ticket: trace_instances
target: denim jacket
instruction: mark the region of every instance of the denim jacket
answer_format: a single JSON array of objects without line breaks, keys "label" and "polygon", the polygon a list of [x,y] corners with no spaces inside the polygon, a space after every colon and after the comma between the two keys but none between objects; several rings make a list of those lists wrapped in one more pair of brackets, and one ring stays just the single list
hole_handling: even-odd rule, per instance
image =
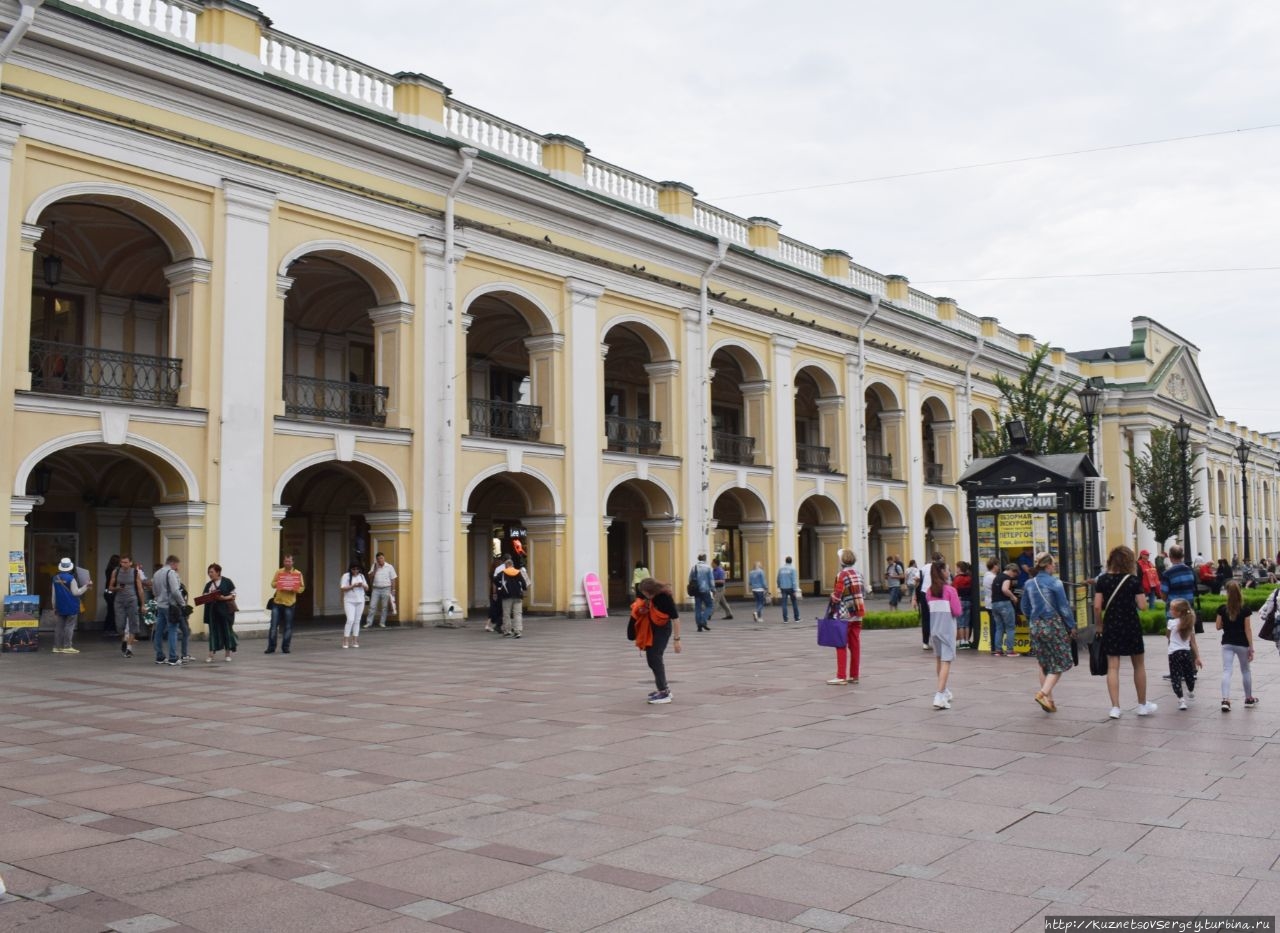
[{"label": "denim jacket", "polygon": [[1060,580],[1048,573],[1042,572],[1029,580],[1023,590],[1020,604],[1022,612],[1029,619],[1046,619],[1056,616],[1062,619],[1069,629],[1074,629],[1076,624],[1073,612]]},{"label": "denim jacket", "polygon": [[796,568],[792,565],[784,565],[777,571],[777,585],[780,591],[798,589],[798,576]]}]

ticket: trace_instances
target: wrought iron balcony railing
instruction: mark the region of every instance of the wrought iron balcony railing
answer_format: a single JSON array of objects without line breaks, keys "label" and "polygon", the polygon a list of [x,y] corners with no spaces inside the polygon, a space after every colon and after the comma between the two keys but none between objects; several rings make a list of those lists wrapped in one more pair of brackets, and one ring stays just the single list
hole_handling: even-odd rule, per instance
[{"label": "wrought iron balcony railing", "polygon": [[755,454],[754,450],[755,438],[722,432],[713,432],[713,459],[718,462],[746,465],[755,464]]},{"label": "wrought iron balcony railing", "polygon": [[824,446],[797,444],[797,454],[798,470],[806,472],[831,472],[830,459],[830,448]]},{"label": "wrought iron balcony railing", "polygon": [[372,426],[384,426],[386,419],[386,404],[389,393],[389,388],[339,380],[330,380],[286,374],[283,381],[286,415],[304,419],[333,421]]},{"label": "wrought iron balcony railing", "polygon": [[868,454],[866,458],[868,477],[873,479],[890,480],[894,479],[892,461],[892,455]]},{"label": "wrought iron balcony railing", "polygon": [[933,463],[925,462],[924,469],[925,483],[929,485],[943,485],[943,465],[939,463]]},{"label": "wrought iron balcony railing", "polygon": [[643,454],[657,454],[661,446],[661,422],[607,415],[605,419],[606,436],[609,450],[633,452]]},{"label": "wrought iron balcony railing", "polygon": [[176,405],[181,378],[182,361],[165,357],[132,353],[33,339],[29,348],[29,361],[33,390],[66,395],[134,402],[152,405]]},{"label": "wrought iron balcony railing", "polygon": [[472,398],[468,400],[470,429],[471,435],[529,441],[538,441],[542,430],[542,407]]}]

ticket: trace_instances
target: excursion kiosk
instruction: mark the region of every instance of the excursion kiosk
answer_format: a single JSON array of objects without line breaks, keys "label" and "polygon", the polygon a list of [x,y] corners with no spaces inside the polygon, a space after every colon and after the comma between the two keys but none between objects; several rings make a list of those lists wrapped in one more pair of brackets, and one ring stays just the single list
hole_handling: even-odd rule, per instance
[{"label": "excursion kiosk", "polygon": [[975,557],[970,604],[974,631],[980,630],[980,583],[988,558],[996,557],[1001,566],[1047,550],[1055,555],[1059,577],[1075,609],[1077,624],[1083,626],[1091,620],[1093,583],[1102,563],[1099,551],[1097,513],[1106,509],[1108,497],[1107,484],[1088,455],[1079,453],[1039,455],[1013,452],[997,457],[974,460],[957,483],[966,492],[969,533],[968,553]]}]

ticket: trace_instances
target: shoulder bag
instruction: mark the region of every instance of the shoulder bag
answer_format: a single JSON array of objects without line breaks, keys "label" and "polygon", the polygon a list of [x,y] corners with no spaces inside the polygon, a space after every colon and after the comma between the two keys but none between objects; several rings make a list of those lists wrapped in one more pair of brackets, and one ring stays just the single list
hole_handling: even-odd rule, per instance
[{"label": "shoulder bag", "polygon": [[848,632],[849,624],[847,620],[832,615],[834,608],[829,602],[826,616],[818,620],[817,627],[817,642],[819,646],[835,648],[847,648]]},{"label": "shoulder bag", "polygon": [[1263,615],[1263,624],[1258,633],[1258,637],[1263,640],[1271,641],[1275,640],[1275,625],[1278,607],[1277,603],[1280,596],[1280,588],[1273,591],[1269,599],[1271,606],[1269,610]]},{"label": "shoulder bag", "polygon": [[[1102,649],[1102,640],[1099,636],[1089,645],[1090,657],[1090,674],[1096,676],[1106,676],[1108,669],[1108,660]],[[1123,587],[1130,575],[1126,575],[1115,587],[1104,608],[1102,615],[1104,626],[1107,613],[1116,596]]]}]

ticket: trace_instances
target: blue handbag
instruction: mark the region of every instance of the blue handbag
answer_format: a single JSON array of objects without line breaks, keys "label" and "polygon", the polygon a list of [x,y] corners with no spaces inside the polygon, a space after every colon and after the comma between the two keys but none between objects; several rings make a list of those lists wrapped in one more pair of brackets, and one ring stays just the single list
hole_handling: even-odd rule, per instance
[{"label": "blue handbag", "polygon": [[847,648],[848,628],[848,620],[827,616],[817,620],[817,642],[819,646],[834,648]]}]

